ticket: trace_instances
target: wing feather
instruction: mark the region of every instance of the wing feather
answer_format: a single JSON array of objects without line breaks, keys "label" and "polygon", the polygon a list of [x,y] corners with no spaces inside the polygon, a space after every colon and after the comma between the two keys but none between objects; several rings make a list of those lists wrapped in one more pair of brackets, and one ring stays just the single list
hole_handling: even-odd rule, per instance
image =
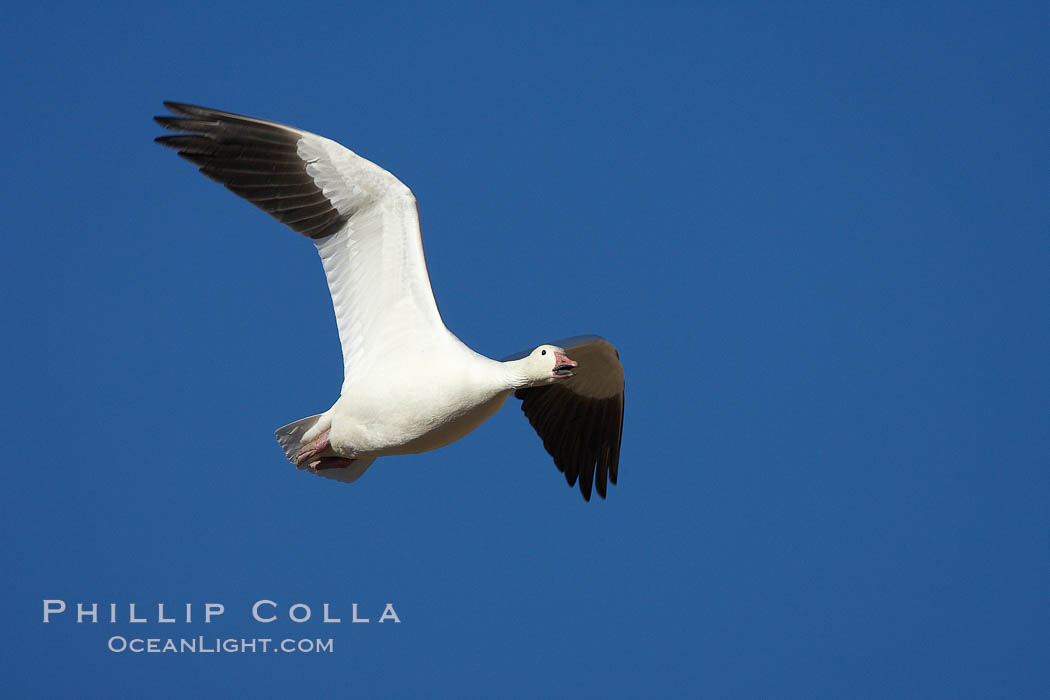
[{"label": "wing feather", "polygon": [[390,173],[330,139],[281,124],[184,103],[164,102],[173,115],[154,117],[162,127],[181,133],[157,137],[156,142],[177,150],[181,157],[199,166],[200,173],[218,182],[299,233],[313,239],[323,263],[333,301],[344,358],[344,388],[365,361],[367,352],[395,344],[432,345],[437,337],[451,337],[441,320],[428,277],[419,229],[418,209],[412,192]]}]

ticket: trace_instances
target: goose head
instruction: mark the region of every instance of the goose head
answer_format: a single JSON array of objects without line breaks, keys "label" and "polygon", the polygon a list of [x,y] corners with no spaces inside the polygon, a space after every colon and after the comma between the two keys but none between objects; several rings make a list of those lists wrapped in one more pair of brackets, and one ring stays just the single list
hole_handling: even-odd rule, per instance
[{"label": "goose head", "polygon": [[567,357],[563,348],[551,345],[541,345],[519,361],[519,369],[522,373],[529,386],[537,386],[552,383],[573,376],[573,368],[578,367],[578,363]]}]

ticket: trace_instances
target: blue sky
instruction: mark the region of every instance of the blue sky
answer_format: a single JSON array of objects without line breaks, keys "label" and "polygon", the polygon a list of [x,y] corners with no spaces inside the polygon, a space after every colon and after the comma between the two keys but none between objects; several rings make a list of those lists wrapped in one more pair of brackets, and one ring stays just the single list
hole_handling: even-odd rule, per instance
[{"label": "blue sky", "polygon": [[[4,384],[7,464],[3,492],[3,685],[16,696],[273,696],[339,694],[360,697],[1043,697],[1049,685],[1048,623],[1047,238],[1047,15],[1042,3],[802,5],[436,7],[259,3],[246,7],[24,5],[3,16],[2,120],[7,139]],[[331,405],[341,382],[341,359],[326,285],[313,247],[152,143],[163,98],[187,101],[282,121],[334,138],[393,172],[417,193],[432,284],[446,324],[473,348],[496,357],[567,334],[600,333],[618,345],[628,376],[620,481],[606,501],[586,503],[564,483],[514,402],[467,439],[434,453],[381,460],[350,487],[303,475],[284,461],[271,430]],[[107,652],[110,637],[332,638],[332,654],[140,654]],[[223,602],[227,612],[212,624],[41,623],[43,599],[157,608]],[[279,622],[254,623],[249,610],[261,598],[278,602]],[[284,617],[293,603],[310,604],[316,619],[296,625]],[[402,623],[376,623],[385,603],[393,602]],[[344,624],[316,622],[325,601]],[[348,623],[353,602],[372,624]]]}]

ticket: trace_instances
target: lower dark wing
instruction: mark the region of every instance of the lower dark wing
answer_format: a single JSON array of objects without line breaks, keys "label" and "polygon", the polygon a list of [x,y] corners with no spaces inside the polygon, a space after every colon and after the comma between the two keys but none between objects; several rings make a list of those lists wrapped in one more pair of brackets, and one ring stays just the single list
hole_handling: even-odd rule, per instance
[{"label": "lower dark wing", "polygon": [[571,487],[578,481],[583,498],[589,502],[593,483],[600,497],[606,498],[607,482],[615,484],[617,480],[623,421],[625,386],[623,369],[616,348],[606,340],[597,336],[578,336],[550,343],[564,348],[568,356],[579,364],[572,377],[553,384],[517,390],[514,397],[522,400],[522,410]]}]

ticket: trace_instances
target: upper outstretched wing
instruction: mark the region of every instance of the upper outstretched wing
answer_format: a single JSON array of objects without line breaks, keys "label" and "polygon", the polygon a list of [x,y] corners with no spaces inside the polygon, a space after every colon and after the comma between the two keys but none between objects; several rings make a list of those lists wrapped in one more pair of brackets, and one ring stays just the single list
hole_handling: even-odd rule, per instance
[{"label": "upper outstretched wing", "polygon": [[323,263],[333,301],[344,358],[344,389],[355,372],[366,372],[368,358],[381,356],[383,348],[430,343],[436,335],[450,335],[442,322],[432,292],[422,247],[416,201],[410,190],[387,171],[328,138],[276,123],[188,104],[164,102],[174,116],[154,117],[161,126],[182,133],[156,138],[158,143],[178,150],[180,156],[200,166],[200,172],[314,241]]},{"label": "upper outstretched wing", "polygon": [[[606,498],[607,481],[615,484],[617,480],[623,421],[625,387],[624,372],[616,348],[600,336],[584,335],[549,343],[564,348],[568,356],[579,364],[572,377],[547,385],[517,390],[514,396],[522,400],[522,410],[542,440],[544,446],[571,487],[579,480],[580,489],[585,500],[590,500],[592,481],[600,497]],[[504,361],[519,359],[530,351],[524,351],[508,357]]]}]

